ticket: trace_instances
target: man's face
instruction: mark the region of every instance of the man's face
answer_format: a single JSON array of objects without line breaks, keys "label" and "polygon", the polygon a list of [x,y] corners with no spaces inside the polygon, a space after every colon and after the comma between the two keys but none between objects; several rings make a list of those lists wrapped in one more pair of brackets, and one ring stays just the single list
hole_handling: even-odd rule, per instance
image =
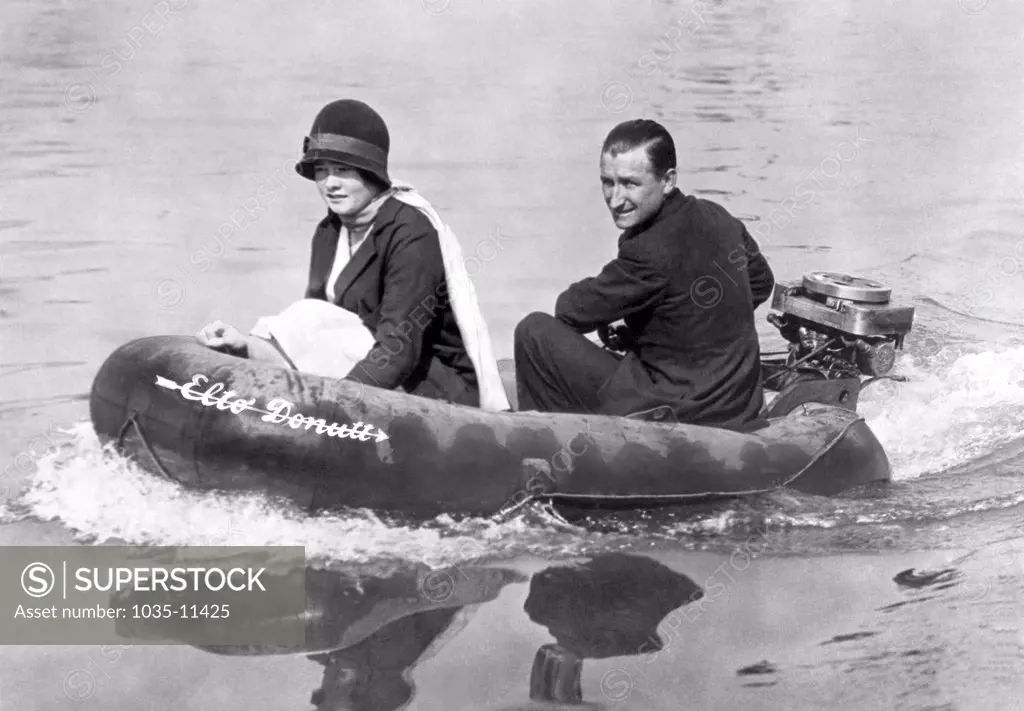
[{"label": "man's face", "polygon": [[662,178],[655,175],[645,145],[614,155],[607,152],[601,155],[601,181],[605,201],[618,228],[627,229],[644,222],[657,213],[665,199],[675,186],[676,170],[670,168]]}]

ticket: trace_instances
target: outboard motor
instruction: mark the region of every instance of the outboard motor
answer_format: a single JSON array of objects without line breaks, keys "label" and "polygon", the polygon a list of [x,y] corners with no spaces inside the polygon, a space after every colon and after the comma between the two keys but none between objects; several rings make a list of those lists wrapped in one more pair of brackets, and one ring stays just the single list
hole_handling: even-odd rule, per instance
[{"label": "outboard motor", "polygon": [[[827,272],[811,272],[804,275],[800,284],[776,284],[771,307],[782,314],[771,313],[767,317],[789,344],[788,355],[782,359],[764,361],[765,388],[781,392],[780,396],[772,403],[769,416],[779,416],[802,402],[813,400],[856,409],[857,396],[861,387],[887,375],[894,366],[897,350],[902,350],[905,336],[912,328],[914,309],[891,303],[891,289],[878,282],[846,274]],[[861,383],[861,376],[871,377],[869,381]],[[816,383],[816,387],[796,387]],[[844,381],[829,384],[820,381]]]}]

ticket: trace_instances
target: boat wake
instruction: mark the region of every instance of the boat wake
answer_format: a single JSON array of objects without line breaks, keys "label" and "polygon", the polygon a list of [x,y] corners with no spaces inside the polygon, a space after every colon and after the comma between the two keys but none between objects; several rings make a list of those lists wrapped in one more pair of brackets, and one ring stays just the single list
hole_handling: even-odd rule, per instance
[{"label": "boat wake", "polygon": [[1024,456],[1024,345],[990,349],[957,343],[933,353],[903,352],[893,372],[907,376],[909,382],[879,381],[862,393],[859,409],[888,452],[895,473],[893,486],[826,499],[781,491],[756,498],[634,514],[559,516],[534,506],[505,521],[442,516],[427,522],[388,518],[363,510],[311,515],[287,501],[269,500],[261,494],[218,494],[194,492],[149,474],[109,450],[104,451],[87,421],[72,427],[70,444],[41,460],[25,491],[0,514],[5,522],[27,519],[58,522],[68,533],[69,541],[150,545],[222,545],[243,546],[304,545],[311,561],[340,561],[385,567],[409,560],[439,567],[469,561],[489,562],[525,555],[559,558],[635,548],[638,537],[696,549],[732,545],[749,537],[772,538],[780,548],[815,548],[807,540],[808,532],[831,531],[828,545],[875,546],[890,546],[894,530],[910,524],[952,519],[965,513],[1009,508],[1024,502],[1020,462]]},{"label": "boat wake", "polygon": [[[409,560],[439,566],[468,561],[499,560],[542,547],[546,553],[557,555],[561,551],[584,553],[592,547],[575,545],[581,531],[536,508],[505,522],[473,518],[457,521],[445,515],[426,522],[408,522],[361,510],[311,515],[285,500],[271,500],[259,493],[213,493],[192,491],[149,473],[100,444],[88,421],[66,430],[70,441],[59,451],[41,458],[26,490],[0,514],[7,523],[28,519],[58,522],[68,531],[67,542],[173,546],[254,546],[301,545],[312,562],[342,561],[385,566]],[[559,529],[566,531],[564,542],[552,536]]]}]

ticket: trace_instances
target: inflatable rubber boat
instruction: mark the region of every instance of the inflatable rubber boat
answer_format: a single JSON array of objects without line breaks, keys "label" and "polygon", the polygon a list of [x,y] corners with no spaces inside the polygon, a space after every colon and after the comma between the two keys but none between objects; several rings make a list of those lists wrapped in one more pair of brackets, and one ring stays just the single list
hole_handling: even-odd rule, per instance
[{"label": "inflatable rubber boat", "polygon": [[[768,319],[789,344],[780,358],[763,357],[767,405],[760,419],[743,432],[655,419],[658,413],[639,418],[529,412],[491,412],[325,378],[213,351],[184,336],[154,336],[134,340],[117,349],[100,368],[91,391],[90,414],[97,436],[146,469],[194,489],[262,491],[312,509],[360,507],[428,517],[442,512],[486,515],[507,512],[537,497],[572,506],[645,507],[761,493],[783,487],[826,496],[891,477],[887,454],[856,409],[860,390],[890,371],[913,321],[913,309],[892,304],[887,286],[844,274],[811,272],[798,283],[776,285]],[[502,363],[507,387],[514,394],[509,362]]]}]

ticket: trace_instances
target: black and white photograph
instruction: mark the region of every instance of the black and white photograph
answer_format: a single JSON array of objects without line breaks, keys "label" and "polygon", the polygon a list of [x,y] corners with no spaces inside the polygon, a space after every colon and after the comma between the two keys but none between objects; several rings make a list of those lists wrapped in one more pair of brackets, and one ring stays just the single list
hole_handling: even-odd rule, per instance
[{"label": "black and white photograph", "polygon": [[1024,708],[1024,28],[1024,3],[1005,0],[433,0],[0,0],[0,711],[539,711],[575,708],[608,711],[1014,711]]}]

